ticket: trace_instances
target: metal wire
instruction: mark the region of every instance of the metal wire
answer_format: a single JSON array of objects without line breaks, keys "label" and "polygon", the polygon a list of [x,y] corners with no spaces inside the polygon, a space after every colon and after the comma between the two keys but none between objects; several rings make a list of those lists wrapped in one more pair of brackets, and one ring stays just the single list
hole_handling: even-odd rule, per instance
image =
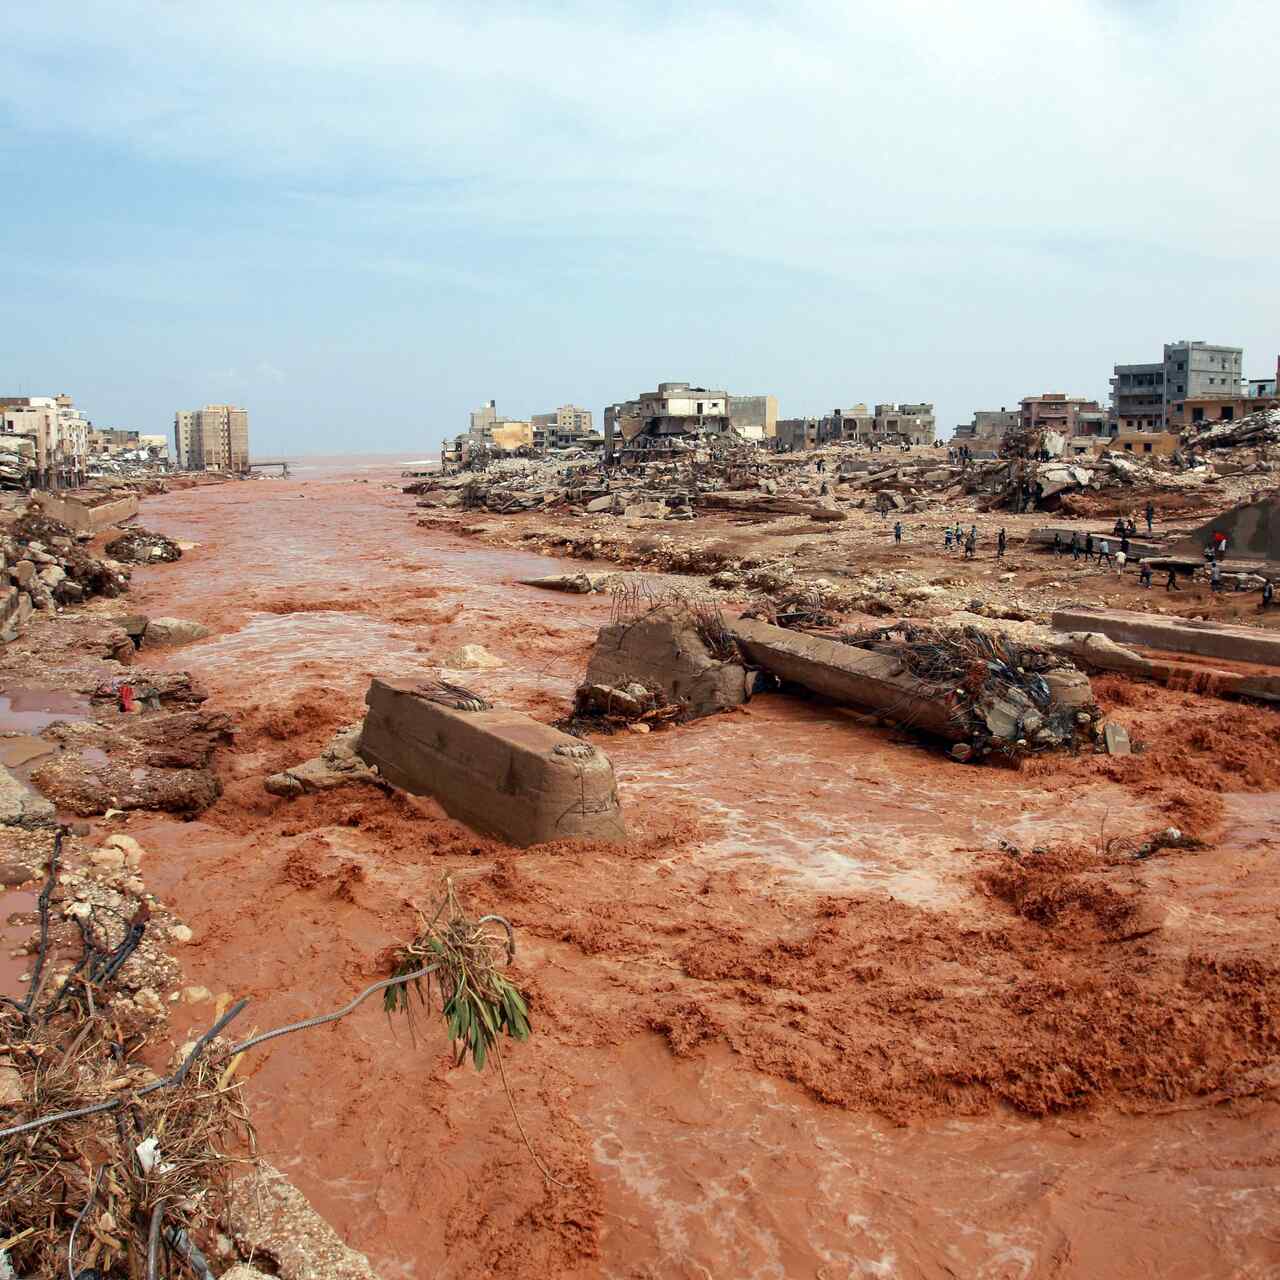
[{"label": "metal wire", "polygon": [[77,1216],[71,1229],[68,1242],[67,1267],[69,1280],[76,1280],[74,1260],[76,1237],[80,1226],[96,1199],[100,1185],[107,1168],[107,1163],[100,1166],[96,1176],[88,1199]]}]

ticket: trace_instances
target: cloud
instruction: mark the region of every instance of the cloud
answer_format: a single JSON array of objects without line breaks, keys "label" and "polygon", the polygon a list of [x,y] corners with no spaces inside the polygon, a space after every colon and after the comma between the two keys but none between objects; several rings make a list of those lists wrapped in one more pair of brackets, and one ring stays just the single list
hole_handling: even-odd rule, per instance
[{"label": "cloud", "polygon": [[[786,315],[774,366],[789,377],[848,343],[864,343],[902,393],[954,398],[942,416],[968,417],[968,396],[1008,401],[1043,376],[1100,394],[1110,367],[1101,348],[1130,333],[1114,358],[1141,359],[1200,299],[1205,324],[1240,324],[1217,338],[1264,331],[1280,173],[1271,162],[1280,116],[1272,66],[1280,8],[1260,0],[1060,0],[1056,3],[827,0],[687,5],[573,1],[465,6],[418,0],[226,0],[212,7],[129,0],[108,6],[18,5],[9,13],[0,110],[17,134],[54,150],[73,143],[211,188],[234,183],[243,201],[260,201],[262,225],[202,234],[191,270],[202,284],[221,273],[276,280],[305,299],[284,275],[333,278],[336,301],[357,273],[402,318],[417,296],[468,297],[493,308],[517,295],[598,308],[580,320],[600,333],[624,306],[637,326],[669,327],[674,278],[695,297],[747,296]],[[51,272],[70,281],[115,273],[136,296],[163,292],[177,248],[138,240],[107,262],[53,263]],[[796,409],[881,394],[862,369],[830,368],[809,387],[776,389],[814,398]],[[732,318],[731,340],[744,350],[770,318],[762,310]],[[698,361],[692,370],[653,370],[653,376],[715,376]],[[253,346],[224,358],[253,370]],[[1022,347],[1026,369],[1010,369],[1009,347]],[[261,384],[280,382],[273,365],[251,375]],[[834,383],[856,374],[861,383],[838,395]],[[606,312],[601,277],[616,287]]]}]

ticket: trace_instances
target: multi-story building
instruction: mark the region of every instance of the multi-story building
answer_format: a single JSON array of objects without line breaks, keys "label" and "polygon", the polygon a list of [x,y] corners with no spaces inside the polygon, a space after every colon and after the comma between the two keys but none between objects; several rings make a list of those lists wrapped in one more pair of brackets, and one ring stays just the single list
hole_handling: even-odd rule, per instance
[{"label": "multi-story building", "polygon": [[178,411],[175,415],[175,450],[180,468],[191,470],[216,470],[244,473],[250,470],[248,422],[247,410],[240,407],[222,404],[210,405],[196,411]]},{"label": "multi-story building", "polygon": [[604,448],[607,461],[619,456],[626,460],[635,460],[647,455],[670,454],[689,447],[700,438],[720,436],[732,431],[728,393],[723,390],[696,387],[684,382],[663,382],[654,391],[643,393],[638,399],[607,406],[605,412]]},{"label": "multi-story building", "polygon": [[89,435],[92,425],[82,412],[75,407],[70,396],[5,397],[0,399],[0,433],[28,436],[34,440],[35,465],[31,480],[33,487],[54,489],[78,486],[86,481],[89,451]]},{"label": "multi-story building", "polygon": [[935,436],[936,424],[933,405],[929,403],[876,404],[872,428],[872,439],[878,443],[921,445],[932,445]]},{"label": "multi-story building", "polygon": [[557,449],[570,447],[593,433],[593,416],[591,411],[575,405],[562,405],[553,412],[533,415],[531,420],[533,433],[533,445],[536,450]]},{"label": "multi-story building", "polygon": [[197,411],[179,411],[175,414],[174,443],[175,466],[182,470],[195,469],[194,459],[193,438],[196,428]]},{"label": "multi-story building", "polygon": [[1197,341],[1182,340],[1164,344],[1162,362],[1115,366],[1112,380],[1111,419],[1114,431],[1164,431],[1184,416],[1181,402],[1209,398],[1233,399],[1242,394],[1242,349]]},{"label": "multi-story building", "polygon": [[1107,415],[1096,400],[1069,396],[1064,393],[1043,393],[1042,395],[1025,397],[1020,402],[1019,425],[1023,431],[1049,430],[1064,436],[1107,434]]}]

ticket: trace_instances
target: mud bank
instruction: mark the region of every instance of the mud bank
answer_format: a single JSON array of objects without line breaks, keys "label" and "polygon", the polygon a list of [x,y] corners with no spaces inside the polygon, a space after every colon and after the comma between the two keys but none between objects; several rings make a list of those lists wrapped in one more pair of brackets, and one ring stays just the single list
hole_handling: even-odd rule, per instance
[{"label": "mud bank", "polygon": [[[148,877],[195,931],[187,981],[253,999],[261,1028],[332,1007],[384,971],[384,949],[408,936],[448,870],[476,906],[510,915],[522,941],[515,974],[531,995],[535,1037],[507,1057],[512,1092],[534,1144],[565,1187],[544,1182],[522,1146],[495,1079],[453,1067],[443,1043],[396,1037],[372,1006],[332,1028],[270,1046],[244,1067],[260,1145],[383,1276],[958,1275],[1262,1275],[1275,1264],[1280,1110],[1275,1106],[1279,879],[1273,864],[1279,753],[1275,714],[1107,677],[1094,687],[1147,749],[1126,761],[1085,755],[978,774],[839,708],[772,697],[674,732],[608,739],[634,838],[622,849],[568,844],[516,851],[451,823],[431,802],[361,790],[279,800],[263,792],[261,778],[318,751],[336,728],[358,717],[370,676],[418,676],[461,643],[481,643],[507,665],[466,678],[488,698],[550,720],[565,710],[609,602],[512,585],[558,567],[545,559],[415,527],[397,490],[321,477],[169,494],[143,503],[147,526],[196,545],[180,563],[136,570],[132,607],[199,620],[213,633],[163,660],[194,672],[238,730],[218,760],[223,796],[195,821],[134,817],[130,826],[153,852]],[[1173,821],[1209,847],[1133,859],[1130,842]],[[177,1009],[174,1040],[205,1020],[206,1010]]]}]

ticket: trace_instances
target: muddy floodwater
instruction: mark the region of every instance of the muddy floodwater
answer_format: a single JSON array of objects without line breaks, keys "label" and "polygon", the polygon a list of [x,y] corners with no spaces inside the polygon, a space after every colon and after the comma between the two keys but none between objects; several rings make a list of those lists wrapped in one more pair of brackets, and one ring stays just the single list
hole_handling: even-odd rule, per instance
[{"label": "muddy floodwater", "polygon": [[[212,636],[165,655],[164,664],[193,671],[240,727],[221,763],[224,797],[196,822],[136,818],[129,827],[149,850],[147,881],[194,928],[197,940],[182,956],[188,982],[252,1000],[243,1032],[334,1008],[385,971],[387,948],[408,938],[448,871],[478,905],[510,915],[519,933],[518,979],[531,991],[535,1036],[504,1055],[511,1090],[533,1144],[563,1186],[545,1181],[521,1143],[499,1078],[453,1066],[434,1024],[391,1027],[374,1000],[339,1025],[276,1042],[243,1065],[260,1146],[387,1280],[444,1276],[911,1277],[1280,1277],[1280,1117],[1265,1070],[1231,1088],[1212,1047],[1257,1013],[1216,966],[1203,978],[1209,1032],[1184,1085],[1161,1043],[1201,1017],[1179,983],[1206,946],[1274,965],[1276,792],[1222,793],[1218,836],[1202,856],[1123,869],[1126,887],[1161,903],[1164,926],[1126,952],[1065,938],[1044,958],[1031,925],[983,891],[975,875],[999,843],[1051,846],[1169,822],[1169,780],[1075,761],[1066,772],[969,767],[835,707],[768,694],[742,710],[672,731],[599,740],[615,767],[635,847],[509,850],[449,822],[431,802],[386,798],[370,788],[284,802],[262,792],[263,775],[316,753],[334,729],[359,717],[369,677],[422,674],[462,643],[480,643],[506,665],[449,677],[547,721],[564,711],[610,601],[519,587],[515,579],[583,568],[417,526],[392,462],[370,459],[314,463],[290,477],[188,490],[145,500],[142,523],[194,546],[180,562],[137,570],[130,608],[205,622]],[[1106,1055],[1070,1063],[1074,1083],[1055,1092],[1054,1019],[1109,1025]],[[10,727],[31,733],[64,707],[5,705]],[[212,1005],[181,1006],[174,1041],[212,1020]],[[1166,1033],[1156,1017],[1165,985],[1178,992]],[[1133,711],[1149,718],[1182,714],[1174,701]]]}]

